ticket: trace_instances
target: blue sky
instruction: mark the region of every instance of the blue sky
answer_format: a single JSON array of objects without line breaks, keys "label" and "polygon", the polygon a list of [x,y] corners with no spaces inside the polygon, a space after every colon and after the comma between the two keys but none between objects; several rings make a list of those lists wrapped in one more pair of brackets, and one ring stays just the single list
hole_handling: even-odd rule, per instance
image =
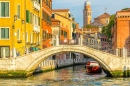
[{"label": "blue sky", "polygon": [[[91,4],[92,13],[92,17],[93,19],[102,14],[105,12],[105,8],[106,6],[107,10],[106,12],[110,14],[115,14],[116,12],[117,11],[118,11],[124,8],[130,8],[130,0],[89,0]],[[83,14],[84,2],[87,0],[52,0],[53,5],[53,9],[70,9],[71,14],[75,17],[75,20],[78,24],[79,22],[80,27],[84,26],[83,25]]]}]

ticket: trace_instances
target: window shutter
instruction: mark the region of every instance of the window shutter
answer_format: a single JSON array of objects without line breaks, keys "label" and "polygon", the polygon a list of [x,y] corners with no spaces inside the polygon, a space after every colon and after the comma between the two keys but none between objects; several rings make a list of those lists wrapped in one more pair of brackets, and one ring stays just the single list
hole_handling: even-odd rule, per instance
[{"label": "window shutter", "polygon": [[5,29],[3,28],[1,28],[1,37],[2,39],[5,38]]},{"label": "window shutter", "polygon": [[9,2],[6,2],[5,5],[5,17],[9,17]]},{"label": "window shutter", "polygon": [[1,2],[1,17],[5,17],[5,2]]},{"label": "window shutter", "polygon": [[9,38],[9,29],[7,28],[5,28],[5,38]]},{"label": "window shutter", "polygon": [[17,40],[20,40],[20,29],[18,29],[17,32]]},{"label": "window shutter", "polygon": [[32,24],[32,13],[30,11],[30,24]]},{"label": "window shutter", "polygon": [[20,19],[20,5],[18,5],[18,19]]},{"label": "window shutter", "polygon": [[29,23],[30,23],[30,13],[27,9],[26,11],[26,22]]},{"label": "window shutter", "polygon": [[2,10],[1,1],[0,3],[0,18],[1,16],[1,8]]},{"label": "window shutter", "polygon": [[28,22],[28,17],[27,19],[28,15],[27,17],[28,10],[26,10],[26,22]]}]

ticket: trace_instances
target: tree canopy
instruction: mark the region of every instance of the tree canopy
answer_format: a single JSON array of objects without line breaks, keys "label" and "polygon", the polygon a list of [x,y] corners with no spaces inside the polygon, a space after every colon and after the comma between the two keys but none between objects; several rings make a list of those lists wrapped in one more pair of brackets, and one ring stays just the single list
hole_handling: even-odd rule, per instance
[{"label": "tree canopy", "polygon": [[108,39],[111,38],[111,28],[113,27],[114,23],[115,14],[114,14],[112,15],[111,15],[109,24],[108,25],[103,27],[102,29],[102,33],[106,35],[108,38]]},{"label": "tree canopy", "polygon": [[89,25],[84,26],[84,28],[98,28],[98,26],[93,26],[89,24]]},{"label": "tree canopy", "polygon": [[121,9],[124,10],[130,10],[130,8],[123,8],[125,9]]}]

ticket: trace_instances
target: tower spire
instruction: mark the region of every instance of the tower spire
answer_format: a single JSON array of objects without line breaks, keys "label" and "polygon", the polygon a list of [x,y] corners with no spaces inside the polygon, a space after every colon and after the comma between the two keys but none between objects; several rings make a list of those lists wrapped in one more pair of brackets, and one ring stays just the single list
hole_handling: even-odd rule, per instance
[{"label": "tower spire", "polygon": [[89,0],[86,0],[84,4],[83,15],[83,19],[84,25],[82,26],[85,26],[91,24],[92,16],[92,12],[90,2]]},{"label": "tower spire", "polygon": [[105,6],[105,14],[107,9]]}]

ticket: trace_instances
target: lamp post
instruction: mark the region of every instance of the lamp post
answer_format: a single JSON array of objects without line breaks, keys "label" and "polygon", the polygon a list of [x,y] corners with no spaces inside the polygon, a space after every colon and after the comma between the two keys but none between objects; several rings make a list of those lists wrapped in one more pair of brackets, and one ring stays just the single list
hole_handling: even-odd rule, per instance
[{"label": "lamp post", "polygon": [[99,49],[100,39],[98,39],[98,51]]},{"label": "lamp post", "polygon": [[16,15],[14,15],[14,19],[12,27],[12,57],[14,57],[15,59],[16,55],[15,42],[14,42],[16,34],[14,31],[15,27],[15,23],[18,18],[18,16]]},{"label": "lamp post", "polygon": [[66,39],[65,37],[64,42],[66,45],[68,41],[67,42],[67,38]]},{"label": "lamp post", "polygon": [[72,45],[76,42],[72,39],[71,42]]}]

